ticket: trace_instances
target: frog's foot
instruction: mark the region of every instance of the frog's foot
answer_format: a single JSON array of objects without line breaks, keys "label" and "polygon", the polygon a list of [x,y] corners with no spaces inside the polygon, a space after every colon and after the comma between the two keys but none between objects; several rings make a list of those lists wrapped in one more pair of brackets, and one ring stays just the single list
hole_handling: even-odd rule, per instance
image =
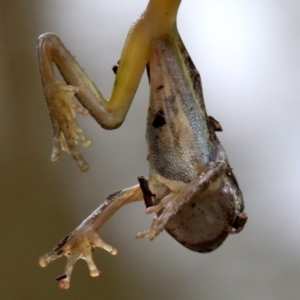
[{"label": "frog's foot", "polygon": [[97,234],[92,227],[92,225],[83,223],[77,229],[60,241],[54,249],[50,252],[44,256],[40,257],[39,262],[40,266],[45,267],[49,263],[54,260],[64,255],[67,257],[67,263],[65,269],[65,273],[57,278],[59,282],[59,287],[62,289],[68,289],[70,285],[70,280],[71,274],[75,264],[78,259],[82,259],[86,260],[91,276],[94,277],[98,276],[100,272],[97,268],[92,258],[92,253],[95,247],[103,248],[105,250],[109,252],[113,255],[117,254],[117,249],[105,243]]},{"label": "frog's foot", "polygon": [[74,102],[74,94],[75,94],[85,87],[75,87],[70,85],[66,85],[57,80],[52,83],[47,85],[45,89],[45,94],[52,123],[54,136],[53,141],[53,149],[51,159],[54,162],[58,161],[60,157],[60,150],[66,151],[72,155],[78,166],[82,171],[86,171],[88,169],[88,165],[79,151],[77,145],[80,141],[84,147],[89,146],[91,141],[79,126],[75,118],[77,113],[84,115],[88,115],[88,111]]}]

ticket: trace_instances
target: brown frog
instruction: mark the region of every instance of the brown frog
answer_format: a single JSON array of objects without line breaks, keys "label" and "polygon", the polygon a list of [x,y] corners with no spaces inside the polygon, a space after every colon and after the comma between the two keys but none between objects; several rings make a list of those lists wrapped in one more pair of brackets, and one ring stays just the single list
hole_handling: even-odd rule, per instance
[{"label": "brown frog", "polygon": [[[150,229],[137,233],[137,238],[148,237],[151,241],[164,229],[180,243],[191,250],[199,252],[210,252],[219,247],[229,234],[241,231],[247,220],[247,215],[243,211],[244,207],[242,194],[228,161],[226,154],[215,133],[223,128],[213,117],[207,116],[203,96],[200,76],[185,48],[176,27],[176,17],[181,0],[150,0],[146,10],[131,29],[128,35],[118,67],[115,68],[116,78],[111,98],[107,101],[55,34],[47,33],[39,37],[38,44],[39,63],[43,87],[53,127],[54,137],[52,160],[58,161],[61,149],[71,153],[81,171],[87,170],[88,166],[78,149],[77,142],[82,142],[84,146],[90,145],[90,141],[77,123],[75,117],[76,113],[89,114],[104,128],[111,129],[119,127],[124,120],[140,81],[143,71],[147,67],[150,84],[150,102],[147,123],[148,158],[150,170],[148,179],[139,178],[140,184],[113,193],[86,219],[71,233],[58,243],[54,249],[39,260],[41,266],[45,266],[50,262],[63,255],[68,257],[65,273],[57,279],[62,289],[69,288],[72,269],[79,258],[86,259],[91,276],[98,276],[99,272],[92,259],[92,252],[95,247],[100,247],[116,255],[117,250],[103,241],[97,233],[106,221],[123,205],[137,201],[146,201],[146,213],[156,213]],[[53,62],[57,65],[67,85],[56,79],[53,72]],[[74,95],[83,106],[74,102]]]}]

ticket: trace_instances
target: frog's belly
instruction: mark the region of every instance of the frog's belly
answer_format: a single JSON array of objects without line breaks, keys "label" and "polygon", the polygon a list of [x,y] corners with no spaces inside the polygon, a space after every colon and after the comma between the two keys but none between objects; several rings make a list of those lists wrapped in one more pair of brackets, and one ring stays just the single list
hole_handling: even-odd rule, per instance
[{"label": "frog's belly", "polygon": [[229,195],[204,193],[203,195],[195,197],[181,207],[175,215],[171,217],[165,227],[167,232],[183,245],[191,250],[204,253],[205,252],[210,252],[218,248],[224,241],[228,235],[234,221],[234,209],[232,199],[228,199]]}]

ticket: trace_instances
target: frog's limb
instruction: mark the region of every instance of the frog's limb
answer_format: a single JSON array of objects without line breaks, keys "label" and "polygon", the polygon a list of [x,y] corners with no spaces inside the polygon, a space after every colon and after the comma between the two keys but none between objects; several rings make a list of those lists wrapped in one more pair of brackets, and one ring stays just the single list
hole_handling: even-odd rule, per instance
[{"label": "frog's limb", "polygon": [[220,183],[220,178],[227,168],[227,164],[222,161],[217,161],[206,169],[195,179],[189,183],[185,183],[181,181],[170,180],[160,175],[156,175],[153,180],[166,186],[170,191],[168,195],[161,199],[158,205],[146,208],[146,213],[149,214],[154,212],[159,214],[159,217],[154,216],[151,229],[138,233],[137,238],[143,238],[147,236],[152,241],[164,228],[170,217],[176,214],[180,207],[192,199],[196,194],[201,193],[207,189],[217,189]]},{"label": "frog's limb", "polygon": [[[79,168],[83,171],[87,170],[88,166],[78,149],[77,143],[80,142],[87,147],[91,142],[76,122],[75,117],[76,113],[81,113],[85,115],[89,112],[94,119],[105,129],[114,129],[120,126],[124,120],[135,94],[145,67],[149,60],[150,44],[153,39],[170,34],[175,22],[180,0],[150,0],[147,8],[138,21],[134,24],[129,33],[122,53],[111,97],[108,102],[103,96],[96,86],[76,61],[57,36],[52,33],[47,33],[40,36],[38,40],[38,60],[43,88],[54,132],[52,161],[58,161],[61,149],[71,153]],[[53,63],[56,65],[68,85],[64,84],[54,77]],[[73,101],[74,94],[85,109],[81,108]]]},{"label": "frog's limb", "polygon": [[52,251],[39,258],[39,263],[43,268],[52,261],[64,255],[67,257],[67,263],[65,269],[65,273],[61,276],[57,278],[61,289],[68,289],[70,285],[70,279],[73,268],[76,262],[79,258],[86,260],[90,271],[90,275],[94,277],[100,274],[92,258],[92,253],[95,247],[102,248],[114,255],[117,254],[117,249],[112,246],[105,243],[99,236],[97,232],[110,217],[119,209],[124,205],[133,202],[143,200],[143,195],[139,185],[137,185],[130,188],[116,192],[110,195],[103,204],[102,204],[86,219],[71,233],[59,242]]}]

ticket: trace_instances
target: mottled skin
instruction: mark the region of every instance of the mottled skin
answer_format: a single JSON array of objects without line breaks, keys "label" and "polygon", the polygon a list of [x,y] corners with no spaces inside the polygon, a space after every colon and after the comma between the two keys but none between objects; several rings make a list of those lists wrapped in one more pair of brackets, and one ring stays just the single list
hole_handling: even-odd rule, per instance
[{"label": "mottled skin", "polygon": [[[219,175],[217,187],[196,193],[166,222],[165,228],[175,239],[191,250],[202,252],[209,252],[219,247],[231,231],[236,218],[243,210],[243,200],[242,195],[228,162],[226,154],[215,133],[213,126],[207,116],[204,103],[200,77],[198,72],[191,60],[179,36],[176,31],[172,36],[153,42],[150,61],[151,94],[147,125],[147,139],[149,147],[150,181],[152,177],[158,174],[171,180],[177,180],[187,183],[197,179],[201,173],[205,174],[207,168],[216,161],[223,162],[226,167]],[[149,189],[155,194],[158,185]],[[156,198],[156,203],[160,202],[161,198]]]},{"label": "mottled skin", "polygon": [[[133,98],[144,70],[148,65],[151,92],[147,126],[148,158],[150,167],[148,181],[140,178],[140,184],[118,191],[107,197],[105,201],[72,232],[60,241],[54,249],[39,259],[40,265],[45,266],[55,259],[64,255],[68,258],[64,274],[57,278],[62,289],[69,288],[72,270],[77,260],[81,258],[87,261],[91,276],[98,276],[99,272],[91,257],[95,247],[103,248],[113,254],[117,254],[117,250],[103,241],[97,233],[109,218],[124,205],[132,202],[145,200],[147,213],[156,213],[150,229],[137,234],[137,238],[147,237],[152,241],[164,228],[179,242],[189,249],[200,252],[209,252],[220,246],[229,233],[239,232],[246,223],[247,217],[243,210],[243,202],[242,195],[223,148],[214,131],[221,131],[221,125],[206,113],[201,84],[200,77],[181,40],[176,27],[176,17],[181,0],[150,0],[146,10],[130,30],[123,50],[118,68],[114,68],[116,76],[111,98],[106,100],[93,82],[55,34],[47,33],[39,37],[38,44],[39,65],[44,92],[54,132],[52,162],[59,159],[61,149],[70,152],[81,171],[85,171],[89,168],[78,148],[78,141],[87,147],[91,142],[76,122],[76,113],[89,114],[105,129],[114,129],[121,125],[124,120]],[[57,65],[66,83],[57,79],[53,71],[53,63]],[[74,95],[82,106],[74,102]]]}]

